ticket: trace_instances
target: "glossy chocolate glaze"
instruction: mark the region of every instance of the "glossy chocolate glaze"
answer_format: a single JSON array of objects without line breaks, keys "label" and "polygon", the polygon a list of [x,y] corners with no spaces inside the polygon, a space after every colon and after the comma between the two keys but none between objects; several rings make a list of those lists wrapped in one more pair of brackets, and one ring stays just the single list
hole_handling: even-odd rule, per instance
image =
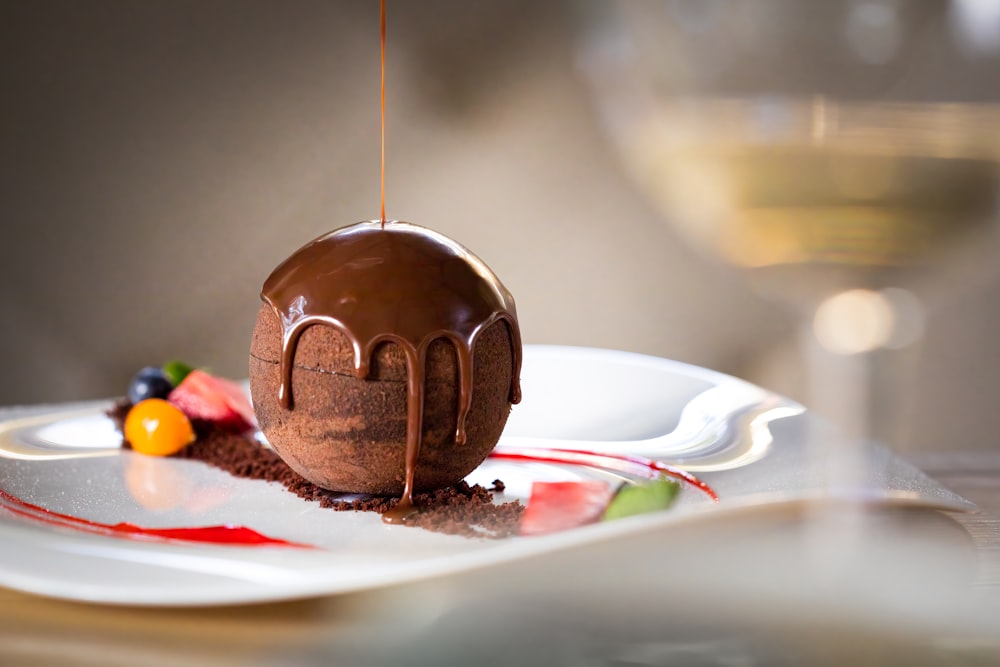
[{"label": "glossy chocolate glaze", "polygon": [[307,244],[279,265],[265,282],[261,297],[275,312],[282,327],[279,402],[285,409],[294,409],[294,398],[291,394],[291,375],[297,341],[307,327],[318,324],[334,327],[345,335],[353,347],[355,375],[366,378],[375,348],[386,341],[400,345],[407,362],[407,424],[404,495],[396,510],[385,515],[388,522],[401,521],[412,508],[413,477],[420,452],[425,379],[425,355],[430,342],[443,337],[454,344],[458,372],[459,396],[455,441],[460,444],[465,442],[465,419],[472,404],[473,350],[478,335],[496,321],[503,320],[510,330],[513,363],[510,402],[520,401],[521,341],[513,296],[482,261],[458,243],[438,233],[410,223],[370,221],[336,230]]}]

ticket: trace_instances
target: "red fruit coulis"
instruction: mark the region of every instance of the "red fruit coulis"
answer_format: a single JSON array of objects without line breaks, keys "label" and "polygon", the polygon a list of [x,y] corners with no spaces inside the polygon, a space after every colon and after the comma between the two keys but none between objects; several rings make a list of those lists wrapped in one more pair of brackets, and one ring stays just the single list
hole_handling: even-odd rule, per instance
[{"label": "red fruit coulis", "polygon": [[0,507],[15,515],[39,521],[46,524],[80,530],[90,533],[137,540],[170,541],[241,546],[281,546],[305,548],[312,546],[270,537],[244,526],[234,525],[223,525],[192,527],[144,527],[125,522],[110,524],[93,521],[51,510],[23,500],[0,488]]},{"label": "red fruit coulis", "polygon": [[700,490],[715,502],[720,500],[712,487],[688,472],[675,466],[641,456],[600,453],[586,450],[550,448],[511,448],[503,447],[492,452],[489,458],[575,465],[581,465],[636,474],[647,477],[654,478],[666,475],[680,480]]}]

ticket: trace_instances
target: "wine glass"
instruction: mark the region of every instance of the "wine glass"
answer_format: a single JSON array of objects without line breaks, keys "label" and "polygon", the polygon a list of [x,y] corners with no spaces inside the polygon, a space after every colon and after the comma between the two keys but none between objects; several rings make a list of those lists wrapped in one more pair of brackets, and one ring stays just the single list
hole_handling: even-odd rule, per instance
[{"label": "wine glass", "polygon": [[862,442],[892,439],[898,425],[897,397],[904,395],[894,351],[910,349],[920,340],[924,304],[949,272],[960,276],[973,260],[995,259],[1000,161],[1000,90],[991,84],[1000,72],[1000,4],[961,0],[833,0],[825,3],[796,0],[616,0],[603,3],[580,2],[580,66],[593,92],[601,118],[630,175],[680,237],[711,256],[739,269],[761,294],[785,303],[799,316],[808,408],[837,424],[838,434],[814,439],[816,467],[832,492],[861,499],[872,481]]}]

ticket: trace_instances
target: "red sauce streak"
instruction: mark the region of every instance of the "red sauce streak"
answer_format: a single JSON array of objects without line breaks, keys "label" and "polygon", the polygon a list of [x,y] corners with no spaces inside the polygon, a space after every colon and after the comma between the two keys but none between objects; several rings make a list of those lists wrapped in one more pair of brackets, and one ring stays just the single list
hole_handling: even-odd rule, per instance
[{"label": "red sauce streak", "polygon": [[499,447],[490,454],[491,458],[499,459],[582,465],[624,472],[636,473],[652,478],[665,475],[679,479],[695,487],[706,494],[715,502],[719,501],[717,493],[708,485],[693,475],[677,467],[658,461],[638,456],[600,453],[583,450],[564,449]]},{"label": "red sauce streak", "polygon": [[27,502],[0,488],[0,507],[15,515],[52,525],[76,529],[90,533],[141,540],[157,540],[245,546],[283,546],[305,548],[313,548],[312,546],[269,537],[247,527],[235,525],[222,525],[199,527],[178,527],[148,528],[125,522],[105,524],[58,512]]}]

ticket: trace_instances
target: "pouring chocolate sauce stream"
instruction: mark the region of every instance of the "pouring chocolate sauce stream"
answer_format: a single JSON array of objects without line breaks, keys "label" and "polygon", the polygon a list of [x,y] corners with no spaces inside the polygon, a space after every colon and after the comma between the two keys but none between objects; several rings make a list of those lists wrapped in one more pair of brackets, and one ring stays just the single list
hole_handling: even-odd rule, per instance
[{"label": "pouring chocolate sauce stream", "polygon": [[385,196],[385,113],[386,109],[385,100],[385,56],[386,34],[386,0],[380,0],[380,60],[381,82],[381,122],[380,127],[381,149],[381,169],[380,173],[381,183],[381,204],[380,221],[384,229],[386,221]]},{"label": "pouring chocolate sauce stream", "polygon": [[276,313],[282,328],[279,401],[284,409],[294,409],[291,376],[297,342],[306,327],[318,324],[334,327],[346,336],[353,347],[355,376],[366,379],[376,347],[389,341],[400,346],[407,364],[407,422],[404,489],[400,502],[382,517],[388,523],[401,523],[413,510],[414,477],[421,447],[427,349],[433,341],[443,337],[452,342],[455,350],[459,385],[455,441],[458,446],[465,442],[465,422],[472,403],[474,345],[479,334],[498,321],[506,322],[512,346],[511,404],[520,401],[521,340],[513,297],[493,273],[481,260],[455,241],[421,226],[385,219],[384,120],[385,0],[381,0],[382,98],[382,209],[380,221],[363,222],[330,233],[303,247],[278,266],[264,284],[261,295]]}]

